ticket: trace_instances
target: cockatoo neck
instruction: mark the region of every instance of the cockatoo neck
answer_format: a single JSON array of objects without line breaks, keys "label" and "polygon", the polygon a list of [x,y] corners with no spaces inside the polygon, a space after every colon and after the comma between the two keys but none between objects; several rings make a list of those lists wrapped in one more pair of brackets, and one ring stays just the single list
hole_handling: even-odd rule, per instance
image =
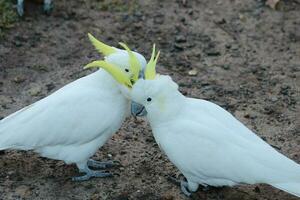
[{"label": "cockatoo neck", "polygon": [[171,121],[179,115],[184,105],[186,99],[184,95],[183,95],[178,91],[171,93],[165,96],[159,96],[155,104],[147,106],[146,105],[146,109],[148,112],[147,117],[151,125],[157,125]]}]

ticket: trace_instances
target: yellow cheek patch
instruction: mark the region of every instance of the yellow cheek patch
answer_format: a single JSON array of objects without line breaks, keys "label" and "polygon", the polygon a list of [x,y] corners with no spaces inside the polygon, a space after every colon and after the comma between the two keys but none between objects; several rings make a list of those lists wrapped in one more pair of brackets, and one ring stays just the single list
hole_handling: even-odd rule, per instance
[{"label": "yellow cheek patch", "polygon": [[152,54],[150,59],[146,67],[145,74],[145,79],[150,80],[156,79],[155,78],[156,74],[156,64],[160,54],[160,50],[157,54],[155,58],[155,43],[153,46]]},{"label": "yellow cheek patch", "polygon": [[108,72],[115,80],[121,84],[122,84],[128,87],[128,88],[132,88],[132,85],[130,80],[122,70],[116,66],[112,64],[108,63],[104,61],[95,61],[93,62],[88,64],[83,68],[86,69],[95,67],[102,68]]},{"label": "yellow cheek patch", "polygon": [[117,50],[114,48],[110,46],[105,44],[98,40],[93,36],[89,33],[88,34],[89,39],[93,45],[98,51],[106,56],[107,56],[111,54],[116,52]]},{"label": "yellow cheek patch", "polygon": [[141,69],[141,65],[140,63],[134,54],[128,47],[127,45],[121,42],[119,44],[126,50],[129,56],[129,59],[130,69],[133,75],[133,77],[132,78],[135,83],[138,79],[139,73]]}]

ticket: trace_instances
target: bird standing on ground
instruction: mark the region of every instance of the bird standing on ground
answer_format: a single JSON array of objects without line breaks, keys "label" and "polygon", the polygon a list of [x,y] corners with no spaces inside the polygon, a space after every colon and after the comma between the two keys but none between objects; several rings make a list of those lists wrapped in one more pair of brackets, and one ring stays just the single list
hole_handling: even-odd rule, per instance
[{"label": "bird standing on ground", "polygon": [[146,60],[141,54],[131,51],[124,43],[120,44],[127,50],[123,50],[111,47],[99,41],[89,34],[89,38],[98,51],[105,55],[105,61],[95,61],[87,65],[87,68],[101,66],[104,68],[109,67],[108,71],[112,69],[125,76],[119,80],[116,76],[117,81],[106,71],[101,69],[89,75],[79,79],[67,85],[45,98],[12,114],[0,121],[0,150],[8,149],[27,150],[32,150],[40,154],[45,157],[54,159],[61,160],[68,164],[75,163],[80,171],[86,174],[72,179],[74,180],[87,180],[92,177],[104,177],[111,176],[111,174],[99,171],[92,170],[88,167],[101,168],[111,167],[113,162],[99,162],[89,159],[121,126],[126,117],[130,116],[130,100],[122,94],[122,87],[130,87],[138,78],[138,73],[146,64]]},{"label": "bird standing on ground", "polygon": [[269,184],[277,188],[299,197],[300,197],[300,165],[278,152],[260,138],[228,112],[216,104],[204,100],[192,98],[187,98],[178,91],[178,85],[168,76],[156,75],[155,70],[155,66],[146,67],[145,78],[149,80],[139,79],[132,88],[132,109],[132,114],[136,116],[146,116],[151,126],[156,141],[160,147],[183,174],[188,181],[181,181],[181,188],[184,194],[190,196],[191,192],[195,192],[198,188],[199,184],[205,186],[233,186],[240,183],[252,184],[261,183]]},{"label": "bird standing on ground", "polygon": [[[47,14],[49,14],[51,11],[53,7],[53,3],[52,0],[44,0],[43,3],[44,3],[43,8],[44,12]],[[18,0],[17,3],[17,11],[20,16],[23,16],[24,14],[24,0]]]}]

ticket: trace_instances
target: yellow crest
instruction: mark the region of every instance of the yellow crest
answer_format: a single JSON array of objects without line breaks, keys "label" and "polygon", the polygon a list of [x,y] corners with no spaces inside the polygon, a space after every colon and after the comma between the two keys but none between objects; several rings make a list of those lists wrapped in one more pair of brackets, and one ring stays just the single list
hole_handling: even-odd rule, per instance
[{"label": "yellow crest", "polygon": [[145,79],[146,79],[150,80],[155,79],[156,73],[156,64],[160,54],[160,52],[159,50],[157,54],[155,58],[155,43],[153,46],[152,54],[150,59],[148,63],[147,64],[145,71]]},{"label": "yellow crest", "polygon": [[93,36],[89,33],[88,34],[89,39],[93,45],[98,51],[99,52],[105,55],[106,56],[110,55],[111,54],[116,52],[117,50],[114,48],[110,46],[105,44],[98,40]]},{"label": "yellow crest", "polygon": [[91,63],[87,64],[84,68],[84,69],[91,68],[95,67],[102,68],[112,75],[112,76],[115,80],[121,84],[122,84],[128,87],[128,88],[132,88],[132,85],[130,80],[122,70],[116,66],[110,63],[103,61],[94,61]]},{"label": "yellow crest", "polygon": [[126,50],[129,56],[129,59],[130,69],[133,75],[132,80],[133,78],[133,82],[136,82],[138,79],[139,73],[141,69],[141,65],[140,63],[134,54],[128,47],[127,45],[121,42],[119,44]]}]

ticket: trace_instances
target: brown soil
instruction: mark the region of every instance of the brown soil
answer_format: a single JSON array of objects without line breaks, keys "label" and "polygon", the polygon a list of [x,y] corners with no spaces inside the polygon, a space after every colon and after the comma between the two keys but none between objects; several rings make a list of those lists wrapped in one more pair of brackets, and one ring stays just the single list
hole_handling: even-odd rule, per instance
[{"label": "brown soil", "polygon": [[[90,32],[107,43],[115,45],[120,41],[124,41],[149,58],[152,46],[155,42],[162,53],[159,63],[159,71],[170,75],[179,83],[181,91],[188,96],[206,99],[223,106],[270,144],[295,161],[300,163],[300,124],[299,120],[300,100],[299,90],[300,60],[300,0],[286,0],[279,3],[277,11],[265,6],[265,2],[260,0],[248,1],[236,0],[212,1],[208,0],[146,1],[131,1],[125,5],[118,1],[98,1],[86,0],[70,1],[55,1],[55,9],[50,16],[43,15],[37,5],[27,7],[26,16],[15,24],[14,28],[6,31],[0,43],[0,116],[4,117],[13,112],[44,97],[68,83],[91,72],[81,69],[85,64],[99,57],[89,42],[86,34]],[[131,118],[124,125],[120,131],[97,152],[94,158],[100,160],[114,159],[120,161],[122,166],[111,171],[116,174],[113,178],[95,179],[85,182],[71,182],[70,177],[77,174],[76,166],[67,166],[63,162],[42,158],[31,152],[10,151],[0,152],[0,199],[122,199],[169,200],[188,199],[181,193],[180,188],[167,179],[168,175],[176,175],[180,174],[160,151],[153,138],[149,127],[144,120]],[[234,200],[249,199],[289,200],[297,198],[266,185],[245,186],[215,189],[205,192],[200,190],[193,195],[192,199],[203,199]]]}]

